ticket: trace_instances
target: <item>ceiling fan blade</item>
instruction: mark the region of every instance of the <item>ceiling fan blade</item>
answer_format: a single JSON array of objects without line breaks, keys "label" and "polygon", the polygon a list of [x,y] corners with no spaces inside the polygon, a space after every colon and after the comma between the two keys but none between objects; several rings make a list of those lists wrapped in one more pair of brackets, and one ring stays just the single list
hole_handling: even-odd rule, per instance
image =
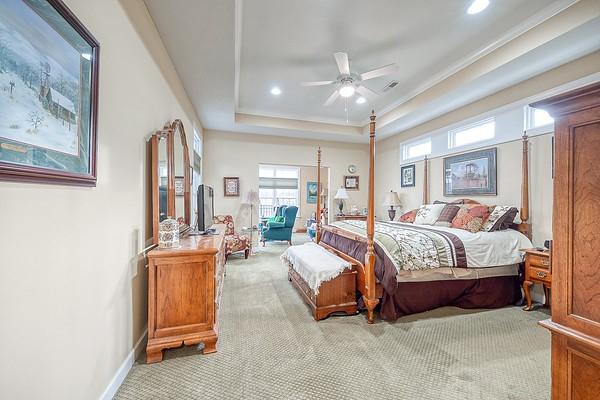
[{"label": "ceiling fan blade", "polygon": [[365,86],[359,85],[356,89],[357,92],[361,95],[366,98],[370,101],[376,98],[379,94],[377,93]]},{"label": "ceiling fan blade", "polygon": [[324,104],[324,106],[328,106],[332,104],[339,96],[339,90],[336,89],[332,94],[326,101]]},{"label": "ceiling fan blade", "polygon": [[313,86],[321,86],[333,84],[337,81],[314,81],[312,82],[302,82],[301,85],[306,87]]},{"label": "ceiling fan blade", "polygon": [[360,77],[363,81],[371,79],[382,76],[391,74],[398,71],[398,65],[396,64],[391,64],[386,66],[385,66],[360,74]]},{"label": "ceiling fan blade", "polygon": [[348,75],[350,74],[350,70],[349,61],[347,53],[341,52],[336,52],[338,53],[334,53],[334,57],[337,64],[339,70],[341,74],[345,74]]}]

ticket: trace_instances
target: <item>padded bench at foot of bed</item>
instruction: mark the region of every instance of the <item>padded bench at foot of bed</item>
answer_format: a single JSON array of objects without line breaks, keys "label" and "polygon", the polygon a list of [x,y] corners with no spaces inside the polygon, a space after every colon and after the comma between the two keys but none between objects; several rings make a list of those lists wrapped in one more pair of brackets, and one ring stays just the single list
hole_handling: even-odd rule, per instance
[{"label": "padded bench at foot of bed", "polygon": [[314,319],[318,321],[327,317],[331,314],[337,312],[344,312],[349,315],[357,314],[356,291],[356,271],[347,269],[343,271],[340,275],[328,281],[322,283],[319,289],[319,293],[315,294],[313,291],[296,271],[290,267],[288,273],[288,278],[297,289],[305,301],[312,309]]}]

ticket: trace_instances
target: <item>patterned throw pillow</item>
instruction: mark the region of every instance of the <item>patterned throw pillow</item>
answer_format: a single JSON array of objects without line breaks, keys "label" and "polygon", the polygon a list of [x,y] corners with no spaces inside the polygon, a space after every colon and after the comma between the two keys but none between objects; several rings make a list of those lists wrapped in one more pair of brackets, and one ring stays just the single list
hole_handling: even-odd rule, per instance
[{"label": "patterned throw pillow", "polygon": [[478,204],[469,204],[467,205],[461,205],[459,210],[453,220],[452,225],[453,228],[463,229],[473,233],[479,232],[492,212],[495,206],[490,206]]},{"label": "patterned throw pillow", "polygon": [[409,223],[414,223],[418,209],[414,209],[414,210],[409,211],[400,216],[399,219],[400,222]]},{"label": "patterned throw pillow", "polygon": [[481,231],[491,232],[501,230],[508,229],[513,222],[518,212],[518,208],[507,206],[496,206],[483,226]]},{"label": "patterned throw pillow", "polygon": [[450,227],[452,226],[452,222],[456,215],[460,209],[460,205],[450,204],[446,204],[437,220],[437,221],[433,224],[437,226]]},{"label": "patterned throw pillow", "polygon": [[445,206],[444,204],[431,204],[427,205],[422,205],[417,212],[414,224],[427,225],[433,225],[438,219],[441,213]]}]

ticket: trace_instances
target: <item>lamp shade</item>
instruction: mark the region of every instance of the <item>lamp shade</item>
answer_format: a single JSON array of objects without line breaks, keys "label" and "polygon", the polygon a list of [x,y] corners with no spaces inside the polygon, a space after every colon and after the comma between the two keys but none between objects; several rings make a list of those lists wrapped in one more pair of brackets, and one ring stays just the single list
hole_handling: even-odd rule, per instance
[{"label": "lamp shade", "polygon": [[397,193],[398,192],[391,191],[387,193],[386,194],[383,205],[386,206],[399,206],[401,205],[399,197]]},{"label": "lamp shade", "polygon": [[258,193],[254,190],[249,190],[246,194],[242,203],[242,204],[247,205],[256,205],[260,203],[260,201]]},{"label": "lamp shade", "polygon": [[349,197],[347,192],[345,188],[341,187],[340,187],[337,191],[334,197],[334,199],[341,200],[348,199]]}]

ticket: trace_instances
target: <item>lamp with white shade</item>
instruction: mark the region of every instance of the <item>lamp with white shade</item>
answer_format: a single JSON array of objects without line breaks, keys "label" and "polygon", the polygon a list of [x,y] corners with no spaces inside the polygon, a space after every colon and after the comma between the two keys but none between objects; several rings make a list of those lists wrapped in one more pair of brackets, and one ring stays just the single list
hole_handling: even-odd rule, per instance
[{"label": "lamp with white shade", "polygon": [[344,187],[340,187],[337,191],[334,197],[334,199],[339,200],[339,206],[338,204],[339,210],[339,215],[343,215],[343,201],[349,198],[348,194],[345,188]]},{"label": "lamp with white shade", "polygon": [[389,206],[390,208],[388,211],[388,216],[389,214],[390,221],[393,221],[395,217],[396,211],[393,207],[398,207],[401,205],[399,197],[397,192],[391,191],[386,194],[383,205],[385,206]]}]

